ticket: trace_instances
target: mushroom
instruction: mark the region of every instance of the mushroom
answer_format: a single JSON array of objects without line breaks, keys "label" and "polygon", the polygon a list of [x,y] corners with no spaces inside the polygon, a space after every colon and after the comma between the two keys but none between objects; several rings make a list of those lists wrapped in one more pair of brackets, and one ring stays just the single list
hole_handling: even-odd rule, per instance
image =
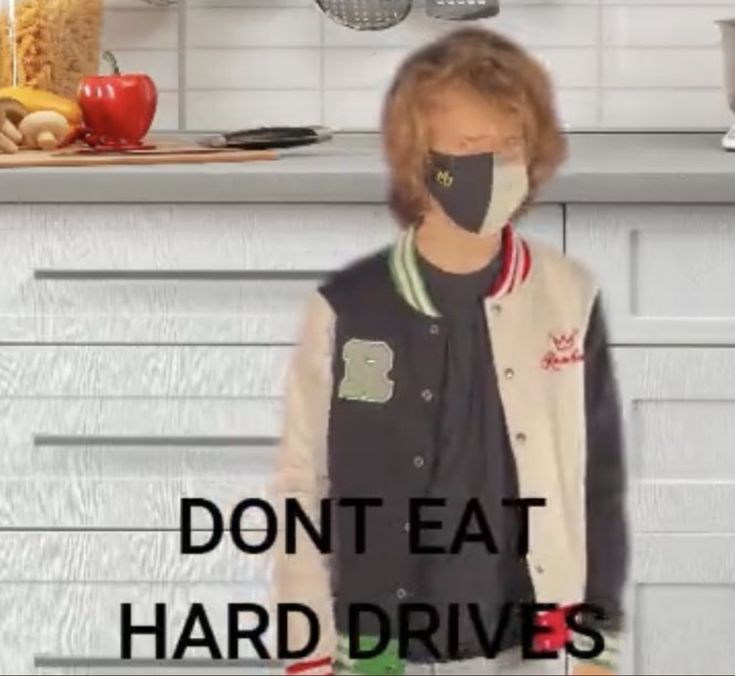
[{"label": "mushroom", "polygon": [[54,111],[39,111],[26,115],[20,123],[19,129],[23,136],[23,143],[32,148],[39,148],[43,150],[52,150],[58,148],[70,132],[70,125],[64,116]]},{"label": "mushroom", "polygon": [[17,127],[27,113],[27,109],[19,102],[11,98],[0,98],[0,151],[8,153],[16,153],[23,138],[22,134]]}]

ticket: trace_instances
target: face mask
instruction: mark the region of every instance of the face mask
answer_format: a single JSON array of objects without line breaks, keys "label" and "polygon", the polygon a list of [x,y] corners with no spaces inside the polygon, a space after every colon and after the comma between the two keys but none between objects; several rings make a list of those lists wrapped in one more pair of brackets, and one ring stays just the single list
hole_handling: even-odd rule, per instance
[{"label": "face mask", "polygon": [[519,160],[508,160],[495,153],[484,153],[468,155],[449,155],[429,150],[430,161],[426,181],[429,191],[452,220],[458,225],[471,232],[485,235],[490,234],[502,228],[516,209],[520,206],[528,192],[528,178],[526,164]]}]

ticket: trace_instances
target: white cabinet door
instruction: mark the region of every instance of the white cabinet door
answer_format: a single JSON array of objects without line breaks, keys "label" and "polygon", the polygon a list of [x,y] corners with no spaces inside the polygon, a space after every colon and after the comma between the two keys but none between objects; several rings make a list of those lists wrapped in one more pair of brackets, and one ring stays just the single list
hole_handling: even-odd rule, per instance
[{"label": "white cabinet door", "polygon": [[735,674],[735,642],[731,639],[735,620],[735,348],[668,348],[615,348],[615,355],[627,422],[632,528],[634,532],[631,601],[633,614],[632,643],[625,673],[646,674]]},{"label": "white cabinet door", "polygon": [[735,205],[577,205],[567,207],[566,234],[566,249],[569,255],[586,262],[601,284],[607,302],[612,340],[615,344],[701,344],[720,345],[735,344]]},{"label": "white cabinet door", "polygon": [[286,205],[264,204],[220,205],[110,205],[6,205],[0,216],[0,237],[3,253],[3,274],[0,280],[0,342],[105,343],[287,343],[293,340],[300,311],[306,295],[328,272],[390,242],[396,232],[384,205]]},{"label": "white cabinet door", "polygon": [[31,346],[0,347],[0,528],[145,528],[178,528],[181,497],[207,497],[230,511],[242,498],[263,497],[280,426],[280,398],[290,347]]}]

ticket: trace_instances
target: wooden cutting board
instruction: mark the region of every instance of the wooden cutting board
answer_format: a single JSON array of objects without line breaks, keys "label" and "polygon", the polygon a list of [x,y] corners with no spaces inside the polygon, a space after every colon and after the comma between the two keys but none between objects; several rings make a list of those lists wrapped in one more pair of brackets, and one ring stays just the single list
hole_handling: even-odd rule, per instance
[{"label": "wooden cutting board", "polygon": [[39,167],[74,167],[116,165],[140,165],[193,164],[220,162],[231,163],[278,159],[278,151],[272,150],[212,149],[195,146],[165,142],[150,150],[138,150],[118,153],[106,152],[77,152],[84,147],[69,148],[59,151],[43,151],[23,150],[15,154],[0,154],[0,169]]}]

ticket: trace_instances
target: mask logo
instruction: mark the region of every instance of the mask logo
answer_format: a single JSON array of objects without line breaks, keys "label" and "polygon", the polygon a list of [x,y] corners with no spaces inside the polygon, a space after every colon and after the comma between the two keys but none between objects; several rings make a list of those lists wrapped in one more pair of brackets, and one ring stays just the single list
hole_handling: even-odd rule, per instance
[{"label": "mask logo", "polygon": [[454,179],[451,173],[447,170],[437,170],[435,177],[436,182],[443,187],[448,188],[452,186]]},{"label": "mask logo", "polygon": [[338,391],[338,397],[343,399],[375,403],[385,403],[391,399],[394,391],[394,381],[387,377],[394,364],[394,352],[388,344],[382,341],[370,341],[352,338],[345,343],[342,350],[342,355],[345,367],[343,379],[340,383]]}]

